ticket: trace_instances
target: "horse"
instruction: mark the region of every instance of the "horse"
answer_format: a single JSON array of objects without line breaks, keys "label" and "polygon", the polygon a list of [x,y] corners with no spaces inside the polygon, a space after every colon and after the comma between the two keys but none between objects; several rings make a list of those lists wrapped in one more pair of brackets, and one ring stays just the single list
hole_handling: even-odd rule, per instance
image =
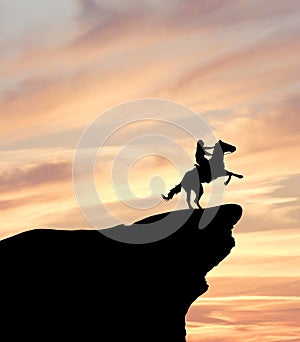
[{"label": "horse", "polygon": [[167,196],[161,195],[164,200],[167,201],[171,200],[174,196],[180,192],[182,188],[186,191],[187,197],[187,203],[189,208],[193,209],[190,202],[192,189],[196,195],[194,202],[200,209],[201,207],[199,203],[200,199],[203,194],[203,187],[202,183],[208,183],[220,177],[227,176],[229,177],[224,183],[226,187],[230,181],[233,175],[238,178],[243,178],[243,175],[237,174],[233,172],[225,170],[224,155],[236,151],[236,147],[220,140],[213,146],[213,153],[211,157],[208,161],[210,170],[202,170],[205,174],[205,178],[201,171],[201,166],[195,164],[195,167],[191,170],[186,172],[180,183],[170,190]]}]

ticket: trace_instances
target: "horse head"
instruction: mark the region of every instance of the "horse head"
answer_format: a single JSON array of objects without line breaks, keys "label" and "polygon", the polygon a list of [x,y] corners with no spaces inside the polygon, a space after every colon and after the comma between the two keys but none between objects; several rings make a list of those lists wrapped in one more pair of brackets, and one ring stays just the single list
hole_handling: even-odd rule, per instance
[{"label": "horse head", "polygon": [[219,144],[220,148],[221,148],[223,153],[230,152],[228,153],[232,153],[236,151],[236,147],[233,145],[227,144],[229,143],[224,142],[221,140],[220,139],[216,145]]}]

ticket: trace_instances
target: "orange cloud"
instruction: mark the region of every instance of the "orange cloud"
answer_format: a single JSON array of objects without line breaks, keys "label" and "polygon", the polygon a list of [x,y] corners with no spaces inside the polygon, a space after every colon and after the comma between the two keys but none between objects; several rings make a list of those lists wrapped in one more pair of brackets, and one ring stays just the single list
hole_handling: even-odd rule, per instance
[{"label": "orange cloud", "polygon": [[[299,277],[292,274],[289,276],[274,276],[268,277],[257,272],[256,274],[250,274],[244,277],[236,276],[226,277],[221,275],[216,277],[212,275],[208,274],[206,278],[209,285],[209,290],[200,298],[217,298],[229,296],[229,297],[252,296],[279,296],[298,297],[300,296]],[[231,265],[234,269],[234,264]]]},{"label": "orange cloud", "polygon": [[246,297],[233,297],[209,299],[203,299],[198,301],[191,307],[187,316],[187,330],[188,334],[187,341],[191,342],[200,340],[211,341],[238,341],[257,340],[270,342],[281,341],[296,341],[300,331],[297,320],[297,314],[299,310],[299,297],[261,296],[248,296]]}]

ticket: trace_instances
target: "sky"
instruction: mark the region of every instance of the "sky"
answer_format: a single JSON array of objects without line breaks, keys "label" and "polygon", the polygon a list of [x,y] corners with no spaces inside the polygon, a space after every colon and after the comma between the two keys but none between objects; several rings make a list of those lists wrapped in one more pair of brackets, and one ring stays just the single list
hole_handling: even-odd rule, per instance
[{"label": "sky", "polygon": [[[299,186],[300,68],[300,2],[293,0],[260,1],[256,0],[168,0],[122,1],[70,0],[36,1],[0,0],[0,132],[0,210],[1,214],[0,237],[4,239],[23,231],[36,228],[91,229],[91,225],[81,211],[74,190],[73,165],[80,140],[86,128],[97,122],[100,128],[86,154],[98,153],[95,164],[95,184],[104,209],[101,223],[106,227],[114,223],[111,216],[124,223],[129,223],[153,213],[186,207],[184,193],[168,203],[162,201],[160,195],[179,183],[185,171],[192,167],[196,138],[203,138],[208,145],[212,143],[212,136],[237,146],[236,152],[225,156],[226,168],[244,175],[243,180],[233,179],[225,189],[217,184],[217,201],[224,203],[239,203],[244,209],[243,217],[233,230],[236,246],[225,260],[207,275],[209,290],[192,305],[187,315],[187,342],[232,341],[297,342],[300,335],[298,324],[300,298],[299,245],[300,241]],[[85,200],[93,215],[97,215],[97,203],[87,193]],[[207,184],[201,205],[206,206],[214,188]],[[88,180],[83,172],[76,181],[84,190]],[[195,122],[201,122],[199,136],[195,138]],[[209,127],[212,135],[202,135],[202,127]],[[101,152],[97,146],[102,137]]]}]

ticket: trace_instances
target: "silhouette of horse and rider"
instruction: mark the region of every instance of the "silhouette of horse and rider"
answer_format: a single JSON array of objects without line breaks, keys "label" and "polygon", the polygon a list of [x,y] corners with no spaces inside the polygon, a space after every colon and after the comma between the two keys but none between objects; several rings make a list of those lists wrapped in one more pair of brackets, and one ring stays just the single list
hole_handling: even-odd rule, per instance
[{"label": "silhouette of horse and rider", "polygon": [[[197,206],[201,208],[199,201],[203,193],[203,187],[202,183],[209,183],[219,177],[229,176],[225,182],[225,187],[230,181],[232,176],[239,178],[243,178],[243,176],[226,170],[224,162],[224,155],[236,151],[236,147],[220,140],[212,147],[205,147],[203,141],[199,140],[197,143],[197,147],[195,155],[196,162],[195,167],[191,170],[186,172],[180,183],[170,190],[167,196],[162,195],[162,198],[166,201],[171,200],[174,196],[176,194],[180,192],[182,188],[186,191],[187,197],[187,203],[190,209],[193,209],[190,202],[191,200],[191,190],[195,192],[196,196],[194,201]],[[207,159],[207,155],[211,157],[210,159]],[[208,152],[213,149],[212,153]]]}]

